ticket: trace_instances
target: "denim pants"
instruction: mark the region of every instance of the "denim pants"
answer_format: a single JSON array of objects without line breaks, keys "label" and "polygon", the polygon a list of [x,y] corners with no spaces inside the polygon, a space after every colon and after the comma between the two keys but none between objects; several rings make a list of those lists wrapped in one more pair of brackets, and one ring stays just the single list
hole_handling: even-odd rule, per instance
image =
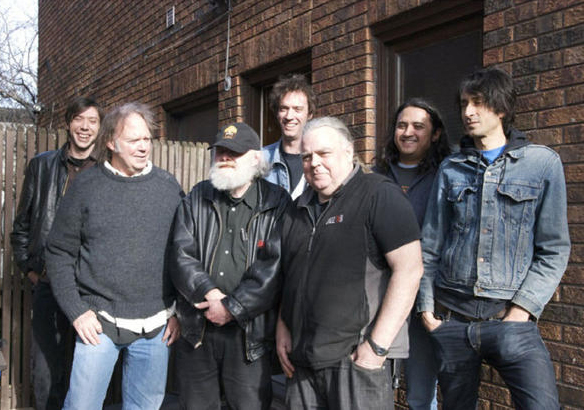
[{"label": "denim pants", "polygon": [[121,350],[123,361],[122,390],[123,410],[158,410],[165,396],[169,348],[162,340],[164,328],[159,334],[150,339],[140,338],[129,344],[118,345],[114,343],[104,334],[99,335],[100,343],[95,346],[85,344],[77,337],[69,389],[65,402],[64,409],[78,410],[101,410],[115,364]]},{"label": "denim pants", "polygon": [[426,330],[422,325],[420,317],[416,314],[412,314],[409,325],[409,339],[410,343],[409,358],[405,360],[406,398],[410,410],[437,410],[436,388],[438,371],[438,366],[431,338]]},{"label": "denim pants", "polygon": [[439,382],[443,398],[443,408],[450,410],[462,410],[475,409],[478,399],[478,392],[481,362],[484,361],[495,368],[510,390],[515,407],[519,409],[542,410],[560,409],[554,371],[549,354],[541,338],[535,322],[504,322],[500,320],[494,320],[478,322],[470,322],[451,317],[430,333],[435,346],[439,365]]},{"label": "denim pants", "polygon": [[32,364],[32,373],[36,407],[37,410],[61,410],[67,391],[67,374],[70,367],[70,356],[67,350],[69,338],[72,342],[72,329],[67,318],[60,309],[52,293],[49,283],[40,281],[33,287],[33,300],[32,305],[33,309],[32,326],[33,335],[31,348]]},{"label": "denim pants", "polygon": [[176,372],[175,382],[178,384],[180,407],[186,410],[204,409],[209,410],[213,409],[220,410],[222,390],[228,409],[266,410],[270,408],[272,396],[270,353],[266,354],[252,362],[247,361],[245,353],[243,330],[234,322],[221,327],[217,327],[208,322],[202,345],[195,349],[192,345],[183,338],[179,339],[176,343],[176,354],[175,358]]},{"label": "denim pants", "polygon": [[291,379],[287,379],[286,392],[286,407],[291,410],[306,409],[352,410],[356,409],[379,410],[394,410],[393,392],[386,368],[388,361],[381,368],[372,370],[357,366],[350,357],[345,357],[338,365],[316,370],[295,366],[295,370]]}]

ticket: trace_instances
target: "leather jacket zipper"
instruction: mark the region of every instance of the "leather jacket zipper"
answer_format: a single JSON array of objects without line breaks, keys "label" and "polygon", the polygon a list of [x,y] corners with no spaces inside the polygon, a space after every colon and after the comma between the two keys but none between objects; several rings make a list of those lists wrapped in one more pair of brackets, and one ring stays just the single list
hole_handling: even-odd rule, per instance
[{"label": "leather jacket zipper", "polygon": [[[222,222],[219,210],[215,203],[212,203],[214,209],[217,215],[219,223],[219,227],[217,239],[212,255],[210,264],[209,265],[209,274],[211,277],[212,269],[214,262],[218,246],[220,242],[222,231]],[[203,323],[203,327],[199,341],[195,344],[195,348],[196,348],[202,345],[206,329],[207,322],[206,318]]]},{"label": "leather jacket zipper", "polygon": [[[253,215],[249,222],[248,221],[247,229],[248,251],[246,257],[246,271],[250,267],[251,263],[250,259],[250,255],[254,253],[254,246],[255,242],[252,243],[252,239],[255,240],[256,238],[252,238],[251,231],[251,227],[254,220],[264,211],[260,211]],[[249,321],[246,325],[243,333],[246,358],[252,362],[249,352],[249,338],[250,326]]]}]

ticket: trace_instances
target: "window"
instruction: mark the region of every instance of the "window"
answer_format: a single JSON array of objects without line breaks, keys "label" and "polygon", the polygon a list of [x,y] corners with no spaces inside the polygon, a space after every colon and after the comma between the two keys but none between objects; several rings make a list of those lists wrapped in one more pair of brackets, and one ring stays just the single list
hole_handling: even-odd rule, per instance
[{"label": "window", "polygon": [[462,135],[462,128],[456,99],[459,82],[465,75],[482,66],[482,1],[470,0],[458,0],[446,2],[433,2],[400,14],[384,22],[376,24],[372,29],[378,40],[378,67],[377,132],[376,155],[380,155],[384,148],[394,113],[399,105],[411,97],[422,97],[432,102],[440,111],[445,122],[449,135],[451,147],[455,147]]},{"label": "window", "polygon": [[214,143],[218,128],[218,105],[217,86],[214,85],[192,94],[162,105],[166,112],[166,137],[170,140]]}]

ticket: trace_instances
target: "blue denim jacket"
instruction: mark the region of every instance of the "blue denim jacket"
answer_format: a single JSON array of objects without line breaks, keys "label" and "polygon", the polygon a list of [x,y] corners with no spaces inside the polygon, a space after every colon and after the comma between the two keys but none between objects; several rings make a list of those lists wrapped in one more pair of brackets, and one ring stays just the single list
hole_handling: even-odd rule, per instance
[{"label": "blue denim jacket", "polygon": [[567,220],[566,189],[562,164],[556,152],[547,147],[528,143],[523,134],[513,129],[506,151],[489,166],[475,149],[466,149],[445,159],[439,169],[430,197],[423,227],[422,240],[425,273],[421,282],[417,305],[418,312],[434,310],[434,286],[457,291],[476,296],[509,300],[538,318],[560,282],[568,261],[570,244]]},{"label": "blue denim jacket", "polygon": [[306,186],[306,182],[303,176],[298,184],[303,184],[303,188],[299,188],[297,195],[292,195],[290,184],[290,177],[288,172],[288,168],[281,157],[280,151],[281,139],[279,141],[262,148],[262,151],[266,160],[271,165],[270,172],[264,178],[266,180],[282,187],[291,194],[293,199],[297,197],[302,193]]}]

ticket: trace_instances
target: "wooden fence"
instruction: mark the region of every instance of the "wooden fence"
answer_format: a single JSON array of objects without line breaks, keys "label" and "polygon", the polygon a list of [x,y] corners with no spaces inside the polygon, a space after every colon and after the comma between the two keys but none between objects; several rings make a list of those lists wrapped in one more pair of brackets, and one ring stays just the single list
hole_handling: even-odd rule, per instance
[{"label": "wooden fence", "polygon": [[[7,123],[0,123],[0,168],[1,172],[0,185],[0,254],[1,324],[2,352],[8,367],[2,372],[0,380],[0,410],[32,407],[32,393],[30,363],[31,325],[31,294],[30,283],[19,271],[13,262],[10,240],[10,235],[28,160],[38,153],[56,149],[66,142],[67,134],[65,130],[55,130],[37,129],[33,126]],[[153,141],[152,163],[173,173],[187,194],[193,185],[206,177],[210,162],[210,157],[207,144],[169,141]]]}]

